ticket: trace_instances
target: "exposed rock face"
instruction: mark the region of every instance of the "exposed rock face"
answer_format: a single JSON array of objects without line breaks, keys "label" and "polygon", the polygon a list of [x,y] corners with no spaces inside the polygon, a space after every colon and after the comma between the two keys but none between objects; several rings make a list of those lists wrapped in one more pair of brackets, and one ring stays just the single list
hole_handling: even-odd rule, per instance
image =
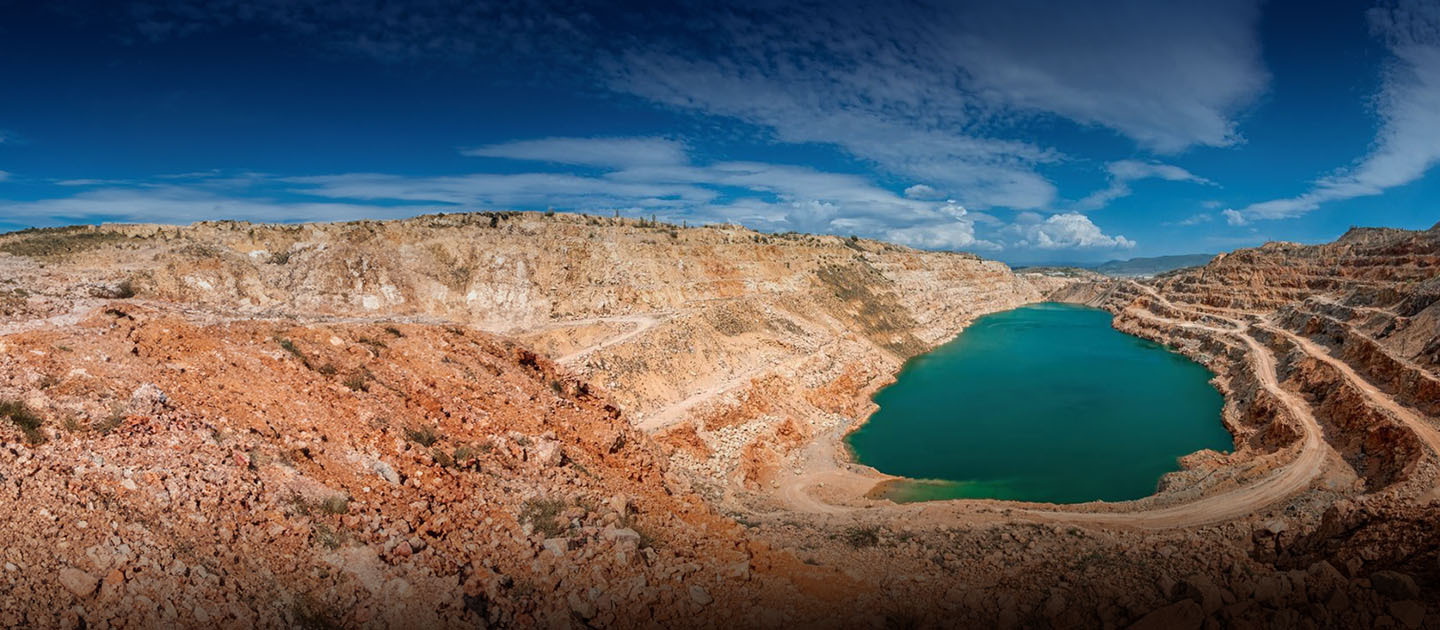
[{"label": "exposed rock face", "polygon": [[[698,497],[667,481],[666,460],[603,399],[550,385],[575,385],[574,379],[512,344],[473,330],[408,324],[195,323],[165,310],[120,304],[68,328],[5,336],[0,382],[5,398],[28,390],[31,409],[48,418],[45,444],[31,445],[6,422],[0,467],[0,535],[6,560],[16,566],[0,599],[0,622],[8,626],[155,619],[167,624],[194,625],[224,618],[245,625],[332,623],[347,625],[566,624],[571,610],[549,605],[567,601],[601,625],[647,618],[678,624],[700,608],[695,592],[722,603],[706,614],[716,624],[754,625],[766,614],[813,620],[825,613],[815,605],[846,591],[844,576],[787,558],[705,507]],[[165,402],[137,409],[131,390]],[[743,579],[725,578],[735,562],[750,566]],[[368,387],[346,385],[358,373]],[[34,381],[60,374],[42,389]]]},{"label": "exposed rock face", "polygon": [[[0,494],[0,561],[0,625],[444,626],[729,626],[981,624],[1009,627],[1436,624],[1437,431],[1440,231],[1356,230],[1330,246],[1271,245],[1219,256],[1208,266],[1136,283],[1080,274],[1013,273],[1000,263],[846,238],[759,234],[731,226],[685,229],[592,217],[494,213],[327,225],[120,226],[1,235],[0,242]],[[1227,401],[1223,419],[1236,437],[1233,453],[1196,452],[1147,499],[1113,505],[1052,506],[968,501],[901,506],[865,497],[885,477],[848,461],[839,439],[872,411],[869,395],[889,381],[904,360],[952,337],[976,316],[1049,297],[1111,309],[1118,329],[1165,343],[1210,367]]]}]

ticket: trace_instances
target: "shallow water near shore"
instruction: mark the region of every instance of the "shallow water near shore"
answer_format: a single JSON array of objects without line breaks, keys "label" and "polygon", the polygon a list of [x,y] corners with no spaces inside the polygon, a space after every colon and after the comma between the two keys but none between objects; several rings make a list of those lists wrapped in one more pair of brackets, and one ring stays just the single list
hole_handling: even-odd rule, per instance
[{"label": "shallow water near shore", "polygon": [[883,472],[912,479],[882,485],[882,495],[899,502],[964,498],[986,498],[1059,503],[1132,500],[1153,494],[1162,475],[1179,469],[1178,457],[1203,449],[1230,451],[1233,439],[1221,422],[1222,397],[1208,381],[1212,375],[1202,366],[1158,344],[1113,330],[1107,311],[1066,304],[1042,303],[980,317],[955,339],[907,363],[894,383],[874,395],[880,409],[846,439],[857,461]]}]

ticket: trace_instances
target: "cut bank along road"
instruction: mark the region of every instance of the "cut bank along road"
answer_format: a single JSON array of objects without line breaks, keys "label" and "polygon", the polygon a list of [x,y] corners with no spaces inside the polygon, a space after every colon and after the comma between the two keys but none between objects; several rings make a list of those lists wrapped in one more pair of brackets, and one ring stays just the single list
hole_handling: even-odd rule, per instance
[{"label": "cut bank along road", "polygon": [[1325,348],[1309,339],[1269,323],[1260,325],[1262,329],[1283,335],[1295,343],[1307,354],[1335,368],[1339,373],[1365,396],[1370,403],[1388,412],[1412,430],[1416,435],[1433,453],[1440,455],[1440,433],[1425,416],[1414,410],[1401,404],[1359,375],[1348,363],[1336,358]]}]

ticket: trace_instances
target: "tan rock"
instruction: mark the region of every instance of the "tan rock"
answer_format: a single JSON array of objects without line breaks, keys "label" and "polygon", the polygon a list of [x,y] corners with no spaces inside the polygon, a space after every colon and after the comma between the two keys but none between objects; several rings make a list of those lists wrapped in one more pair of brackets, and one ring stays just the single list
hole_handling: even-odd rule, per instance
[{"label": "tan rock", "polygon": [[59,571],[58,578],[60,584],[77,597],[87,597],[95,591],[99,582],[96,578],[81,570],[73,568],[66,568]]}]

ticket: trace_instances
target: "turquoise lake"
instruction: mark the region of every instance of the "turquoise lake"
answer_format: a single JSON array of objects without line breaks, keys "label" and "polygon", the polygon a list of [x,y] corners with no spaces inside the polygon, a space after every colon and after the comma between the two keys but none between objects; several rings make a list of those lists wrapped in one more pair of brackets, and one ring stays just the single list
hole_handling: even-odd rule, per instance
[{"label": "turquoise lake", "polygon": [[1233,439],[1221,422],[1222,397],[1208,381],[1213,375],[1201,365],[1158,344],[1113,330],[1109,312],[1067,304],[1041,303],[980,317],[955,339],[906,363],[895,382],[874,395],[879,410],[846,439],[856,460],[884,472],[914,480],[885,484],[883,495],[896,501],[983,498],[1059,503],[1132,500],[1153,494],[1162,475],[1179,469],[1177,458],[1201,449],[1230,451]]}]

